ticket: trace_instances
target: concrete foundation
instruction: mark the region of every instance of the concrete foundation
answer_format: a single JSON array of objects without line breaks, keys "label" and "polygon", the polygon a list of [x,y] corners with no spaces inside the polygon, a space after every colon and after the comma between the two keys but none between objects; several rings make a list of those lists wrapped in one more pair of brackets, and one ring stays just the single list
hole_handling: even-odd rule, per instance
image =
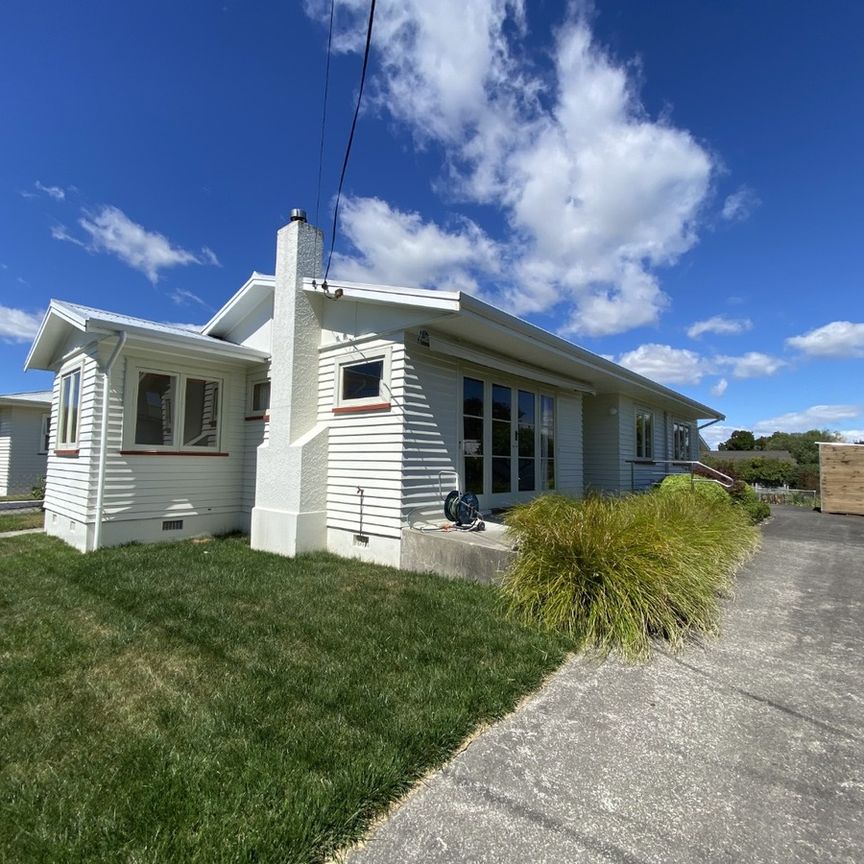
[{"label": "concrete foundation", "polygon": [[400,563],[401,569],[423,572],[433,572],[451,578],[458,578],[482,583],[500,584],[504,574],[514,559],[515,553],[503,526],[487,522],[487,530],[482,532],[440,531],[421,531],[411,528],[403,529]]}]

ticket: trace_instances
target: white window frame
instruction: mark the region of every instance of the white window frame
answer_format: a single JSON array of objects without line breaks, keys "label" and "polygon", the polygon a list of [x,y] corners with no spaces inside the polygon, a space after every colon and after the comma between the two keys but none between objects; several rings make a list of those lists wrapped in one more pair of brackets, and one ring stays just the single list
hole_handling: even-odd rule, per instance
[{"label": "white window frame", "polygon": [[[634,455],[636,459],[654,460],[654,443],[655,417],[654,413],[651,409],[639,406],[635,406],[633,422],[634,440]],[[643,442],[646,446],[643,448],[645,452],[639,453],[638,427],[639,417],[647,417],[650,423],[650,433],[645,438]]]},{"label": "white window frame", "polygon": [[[688,461],[692,460],[692,439],[693,435],[692,424],[684,421],[677,420],[673,420],[672,430],[673,458],[677,461]],[[677,431],[679,427],[685,429],[687,433],[687,444],[689,445],[684,455],[679,455]]]},{"label": "white window frame", "polygon": [[269,376],[262,375],[248,380],[247,390],[246,411],[247,416],[254,417],[264,417],[269,415],[269,398],[267,408],[263,410],[254,408],[254,391],[256,386],[268,382],[271,386],[271,398],[272,396],[272,382]]},{"label": "white window frame", "polygon": [[[60,375],[60,384],[58,400],[58,422],[56,423],[55,450],[75,450],[79,449],[82,403],[83,363]],[[61,440],[61,434],[69,423],[69,408],[64,397],[64,381],[76,375],[78,376],[77,387],[77,415],[75,421],[75,436],[68,440]],[[62,419],[66,414],[66,424]]]},{"label": "white window frame", "polygon": [[[41,420],[40,435],[40,446],[37,452],[40,456],[50,452],[51,418],[51,413],[42,414]],[[79,404],[79,414],[80,412],[80,402]]]},{"label": "white window frame", "polygon": [[[197,369],[163,368],[146,364],[130,362],[127,374],[127,390],[128,396],[125,406],[124,435],[124,449],[148,452],[179,452],[191,454],[221,452],[222,437],[226,398],[224,377],[209,371]],[[140,376],[148,373],[176,378],[177,384],[177,394],[173,410],[173,440],[171,444],[140,444],[135,442],[137,423],[137,407]],[[186,388],[188,379],[200,379],[217,383],[219,387],[219,400],[215,446],[184,445],[185,429]]]},{"label": "white window frame", "polygon": [[[391,370],[391,349],[373,349],[368,352],[352,352],[338,358],[335,379],[335,407],[355,407],[376,406],[391,402],[390,394]],[[342,398],[344,370],[349,367],[383,361],[382,376],[379,386],[378,396],[358,398]]]}]

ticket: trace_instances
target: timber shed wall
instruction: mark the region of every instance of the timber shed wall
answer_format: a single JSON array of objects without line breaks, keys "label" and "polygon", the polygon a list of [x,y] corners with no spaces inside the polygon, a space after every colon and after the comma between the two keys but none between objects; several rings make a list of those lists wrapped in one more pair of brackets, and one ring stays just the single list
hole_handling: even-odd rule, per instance
[{"label": "timber shed wall", "polygon": [[821,506],[822,512],[864,515],[864,445],[819,443],[820,469]]}]

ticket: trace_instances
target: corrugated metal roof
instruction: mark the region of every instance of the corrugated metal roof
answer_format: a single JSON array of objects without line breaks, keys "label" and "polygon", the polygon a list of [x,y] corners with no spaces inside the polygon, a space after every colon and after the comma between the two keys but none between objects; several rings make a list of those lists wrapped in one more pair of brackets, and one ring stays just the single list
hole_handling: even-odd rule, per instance
[{"label": "corrugated metal roof", "polygon": [[0,402],[6,401],[23,402],[30,402],[38,404],[50,404],[52,400],[52,391],[38,391],[4,394],[0,394]]},{"label": "corrugated metal roof", "polygon": [[201,334],[201,325],[185,325],[173,323],[156,322],[148,319],[144,319],[74,303],[56,300],[52,303],[57,307],[68,311],[83,321],[90,320],[97,320],[124,326],[132,326],[167,334],[186,336],[194,335],[206,342],[218,344],[226,344],[221,340]]}]

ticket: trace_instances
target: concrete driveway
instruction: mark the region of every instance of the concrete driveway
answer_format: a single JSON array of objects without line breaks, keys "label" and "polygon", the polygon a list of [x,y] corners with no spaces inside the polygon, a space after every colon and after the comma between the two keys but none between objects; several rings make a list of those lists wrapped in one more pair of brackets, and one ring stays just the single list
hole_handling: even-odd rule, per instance
[{"label": "concrete driveway", "polygon": [[689,862],[856,862],[864,860],[864,518],[835,516],[777,507],[773,521],[766,526],[763,550],[740,575],[736,595],[724,618],[724,636],[704,649],[694,646],[677,656],[659,655],[649,666],[633,667],[578,658],[566,665],[532,701],[483,735],[411,797],[349,858],[350,864],[461,862],[500,864],[535,862]]}]

